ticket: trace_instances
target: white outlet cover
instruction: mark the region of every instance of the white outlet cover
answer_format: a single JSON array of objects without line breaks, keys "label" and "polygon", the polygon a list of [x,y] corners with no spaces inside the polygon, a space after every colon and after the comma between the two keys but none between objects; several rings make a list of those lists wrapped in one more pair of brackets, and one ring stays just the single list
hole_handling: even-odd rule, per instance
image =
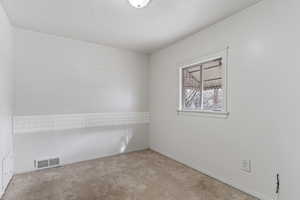
[{"label": "white outlet cover", "polygon": [[241,165],[241,170],[245,172],[250,173],[252,172],[251,161],[252,160],[242,160],[242,165],[241,163],[242,167]]}]

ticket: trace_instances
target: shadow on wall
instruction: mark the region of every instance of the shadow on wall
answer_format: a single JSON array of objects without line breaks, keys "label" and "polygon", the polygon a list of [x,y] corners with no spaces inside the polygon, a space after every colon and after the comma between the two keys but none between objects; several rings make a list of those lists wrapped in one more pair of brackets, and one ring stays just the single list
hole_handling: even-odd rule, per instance
[{"label": "shadow on wall", "polygon": [[35,170],[34,165],[34,160],[46,159],[59,157],[61,160],[61,164],[66,164],[103,157],[133,151],[140,150],[148,148],[148,125],[140,124],[141,125],[120,126],[116,126],[97,128],[77,129],[61,131],[41,132],[33,133],[17,134],[15,137],[15,149],[16,165],[15,172],[18,173]]}]

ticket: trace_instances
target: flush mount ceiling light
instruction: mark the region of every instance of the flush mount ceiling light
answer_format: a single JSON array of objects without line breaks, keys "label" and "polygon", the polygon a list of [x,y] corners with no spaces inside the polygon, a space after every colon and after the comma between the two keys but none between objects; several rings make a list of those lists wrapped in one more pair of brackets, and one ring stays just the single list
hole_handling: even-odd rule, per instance
[{"label": "flush mount ceiling light", "polygon": [[150,0],[128,0],[131,5],[136,8],[141,8],[145,7],[149,4]]}]

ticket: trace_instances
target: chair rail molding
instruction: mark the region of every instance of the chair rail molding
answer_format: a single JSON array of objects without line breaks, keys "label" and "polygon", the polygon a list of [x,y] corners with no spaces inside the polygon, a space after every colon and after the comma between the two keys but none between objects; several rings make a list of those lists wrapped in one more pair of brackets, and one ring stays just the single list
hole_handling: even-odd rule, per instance
[{"label": "chair rail molding", "polygon": [[93,127],[116,126],[124,125],[143,124],[148,124],[150,121],[150,116],[149,112],[127,112],[125,113],[93,113],[71,114],[47,115],[16,116],[14,118],[14,134],[30,133],[34,132],[51,131],[87,128]]}]

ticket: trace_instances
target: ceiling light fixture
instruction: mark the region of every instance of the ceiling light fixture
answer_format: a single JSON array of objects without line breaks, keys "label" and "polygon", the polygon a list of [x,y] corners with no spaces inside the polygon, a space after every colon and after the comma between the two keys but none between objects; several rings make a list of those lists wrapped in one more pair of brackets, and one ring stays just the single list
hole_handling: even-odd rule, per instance
[{"label": "ceiling light fixture", "polygon": [[150,0],[128,0],[131,5],[136,8],[141,8],[145,7],[149,4]]}]

